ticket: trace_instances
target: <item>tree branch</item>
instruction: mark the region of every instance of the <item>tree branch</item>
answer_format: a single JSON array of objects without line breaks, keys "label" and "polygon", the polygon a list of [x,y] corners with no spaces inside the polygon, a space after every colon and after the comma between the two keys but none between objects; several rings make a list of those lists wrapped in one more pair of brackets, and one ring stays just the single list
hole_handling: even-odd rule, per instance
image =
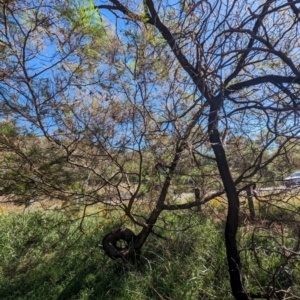
[{"label": "tree branch", "polygon": [[114,5],[115,6],[107,5],[99,5],[93,6],[97,9],[101,9],[116,10],[121,12],[125,15],[126,15],[131,19],[134,21],[137,21],[144,22],[144,21],[143,17],[131,11],[117,0],[111,0],[111,1]]},{"label": "tree branch", "polygon": [[265,83],[271,83],[275,85],[280,84],[286,83],[293,84],[300,84],[300,77],[293,76],[289,76],[269,75],[265,75],[267,76],[263,76],[245,81],[241,82],[231,85],[225,89],[224,94],[225,97],[227,97],[231,94],[238,91],[248,87]]},{"label": "tree branch", "polygon": [[295,3],[297,3],[292,0],[288,0],[288,2],[290,5],[290,6],[294,13],[297,19],[299,20],[300,16],[300,9],[297,8],[295,4]]},{"label": "tree branch", "polygon": [[[252,37],[249,42],[247,47],[247,51],[245,51],[238,62],[238,63],[235,69],[227,78],[224,83],[224,87],[225,86],[234,78],[235,78],[242,69],[244,67],[245,61],[252,48],[256,38]],[[263,18],[264,18],[269,7],[270,7],[271,1],[266,1],[266,2],[263,7],[261,14],[257,16],[257,21],[256,21],[252,31],[254,35],[256,35],[259,29],[262,24]]]}]

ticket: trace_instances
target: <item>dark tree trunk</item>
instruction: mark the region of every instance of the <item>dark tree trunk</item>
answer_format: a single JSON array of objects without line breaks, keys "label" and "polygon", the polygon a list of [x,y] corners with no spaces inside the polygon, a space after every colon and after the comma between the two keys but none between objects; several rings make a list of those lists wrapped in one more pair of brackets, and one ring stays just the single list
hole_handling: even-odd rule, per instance
[{"label": "dark tree trunk", "polygon": [[249,186],[246,191],[247,195],[248,204],[250,213],[250,217],[252,221],[253,220],[255,219],[255,211],[253,199],[253,191],[251,186]]},{"label": "dark tree trunk", "polygon": [[199,205],[197,207],[197,211],[201,212],[202,208],[201,210],[201,205],[200,200],[201,202],[200,196],[200,192],[199,188],[195,188],[194,191],[195,197],[195,201],[199,203]]},{"label": "dark tree trunk", "polygon": [[218,114],[220,105],[217,105],[217,100],[216,98],[214,104],[211,105],[210,110],[209,124],[208,128],[210,137],[210,141],[215,155],[218,168],[228,200],[228,210],[225,231],[225,242],[231,287],[233,296],[238,300],[248,300],[250,299],[246,293],[243,286],[242,280],[240,259],[237,247],[236,237],[238,226],[239,204],[239,197],[228,165],[225,151],[222,144],[218,128]]}]

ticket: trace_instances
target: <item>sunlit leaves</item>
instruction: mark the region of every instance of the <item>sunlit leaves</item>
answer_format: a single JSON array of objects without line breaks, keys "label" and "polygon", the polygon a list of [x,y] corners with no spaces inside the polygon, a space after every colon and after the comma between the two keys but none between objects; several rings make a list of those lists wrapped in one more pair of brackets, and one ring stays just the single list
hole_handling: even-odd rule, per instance
[{"label": "sunlit leaves", "polygon": [[71,23],[65,25],[70,25],[70,30],[75,30],[79,32],[84,32],[88,34],[95,35],[97,34],[100,35],[103,28],[103,24],[100,16],[98,12],[95,8],[92,0],[80,0],[76,1],[67,1],[63,7],[57,6],[56,8],[67,21]]}]

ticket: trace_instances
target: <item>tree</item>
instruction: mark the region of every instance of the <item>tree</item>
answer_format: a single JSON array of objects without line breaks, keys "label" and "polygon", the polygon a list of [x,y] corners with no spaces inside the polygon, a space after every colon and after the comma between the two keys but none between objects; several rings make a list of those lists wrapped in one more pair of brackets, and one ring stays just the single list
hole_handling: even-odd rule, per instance
[{"label": "tree", "polygon": [[[297,32],[299,28],[297,1],[233,1],[229,3],[220,1],[164,1],[155,3],[151,0],[139,1],[124,1],[112,0],[95,2],[56,1],[50,4],[32,5],[30,1],[3,2],[0,28],[6,55],[1,67],[0,95],[3,118],[13,120],[18,134],[11,136],[11,131],[1,130],[1,148],[10,158],[1,161],[5,188],[0,191],[15,201],[34,198],[42,202],[50,198],[63,200],[66,205],[82,203],[85,208],[96,203],[102,203],[107,211],[118,208],[141,230],[136,234],[124,227],[113,229],[103,240],[104,249],[111,258],[129,260],[132,254],[138,254],[151,233],[159,235],[155,227],[163,211],[191,210],[219,196],[226,196],[228,202],[225,241],[232,293],[236,299],[273,298],[281,294],[275,283],[282,269],[275,271],[271,283],[259,293],[247,293],[242,280],[240,256],[237,240],[240,199],[243,191],[262,179],[263,170],[289,151],[291,143],[299,138],[299,66]],[[171,193],[181,185],[181,190],[195,191],[195,198],[179,201]],[[287,262],[299,252],[299,241],[295,239],[290,257],[284,256]],[[148,215],[141,211],[140,198],[149,206]],[[120,239],[129,243],[125,248],[117,247]],[[293,224],[298,224],[296,209]]]},{"label": "tree", "polygon": [[[188,111],[194,110],[190,117],[186,130],[181,130],[181,140],[177,142],[176,151],[157,204],[156,211],[160,211],[176,167],[184,150],[190,145],[190,132],[202,116],[207,115],[207,132],[228,201],[228,211],[225,235],[227,254],[232,291],[236,299],[250,299],[243,287],[240,271],[241,267],[236,241],[238,223],[239,201],[237,186],[257,173],[263,165],[272,162],[274,156],[264,161],[264,153],[280,136],[281,142],[277,154],[287,141],[299,135],[298,104],[297,96],[299,92],[299,60],[296,55],[299,46],[297,42],[298,18],[299,10],[294,2],[262,1],[224,3],[220,1],[208,2],[183,1],[173,4],[166,2],[155,3],[151,0],[143,1],[143,9],[139,12],[131,2],[112,0],[109,5],[97,5],[100,11],[107,9],[115,13],[117,19],[125,18],[145,28],[153,27],[169,46],[173,58],[178,61],[199,94],[201,100],[196,101],[189,107]],[[249,166],[234,180],[222,141],[222,131],[237,129],[239,131],[246,126],[249,134],[261,131],[266,127],[265,137],[265,145]],[[142,228],[145,233],[151,229],[157,218],[157,214],[153,213],[147,221],[148,227]],[[139,248],[144,239],[140,233],[134,247]]]}]

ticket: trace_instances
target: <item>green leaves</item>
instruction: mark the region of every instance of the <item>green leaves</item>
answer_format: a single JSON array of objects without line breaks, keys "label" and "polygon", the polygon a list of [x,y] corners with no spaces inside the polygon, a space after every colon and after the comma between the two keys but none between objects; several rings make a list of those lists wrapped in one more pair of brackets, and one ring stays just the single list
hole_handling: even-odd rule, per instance
[{"label": "green leaves", "polygon": [[77,30],[79,29],[84,31],[88,34],[94,35],[95,34],[99,34],[103,28],[102,20],[99,14],[95,8],[92,0],[80,0],[76,1],[69,2],[67,6],[63,8],[57,7],[57,9],[61,14],[71,25],[71,30]]},{"label": "green leaves", "polygon": [[15,125],[14,123],[10,122],[4,122],[0,123],[0,135],[8,138],[15,137],[18,135],[18,130]]},{"label": "green leaves", "polygon": [[150,16],[149,14],[147,5],[146,0],[143,0],[144,15],[142,16],[142,20],[145,24],[146,23],[150,20]]}]

